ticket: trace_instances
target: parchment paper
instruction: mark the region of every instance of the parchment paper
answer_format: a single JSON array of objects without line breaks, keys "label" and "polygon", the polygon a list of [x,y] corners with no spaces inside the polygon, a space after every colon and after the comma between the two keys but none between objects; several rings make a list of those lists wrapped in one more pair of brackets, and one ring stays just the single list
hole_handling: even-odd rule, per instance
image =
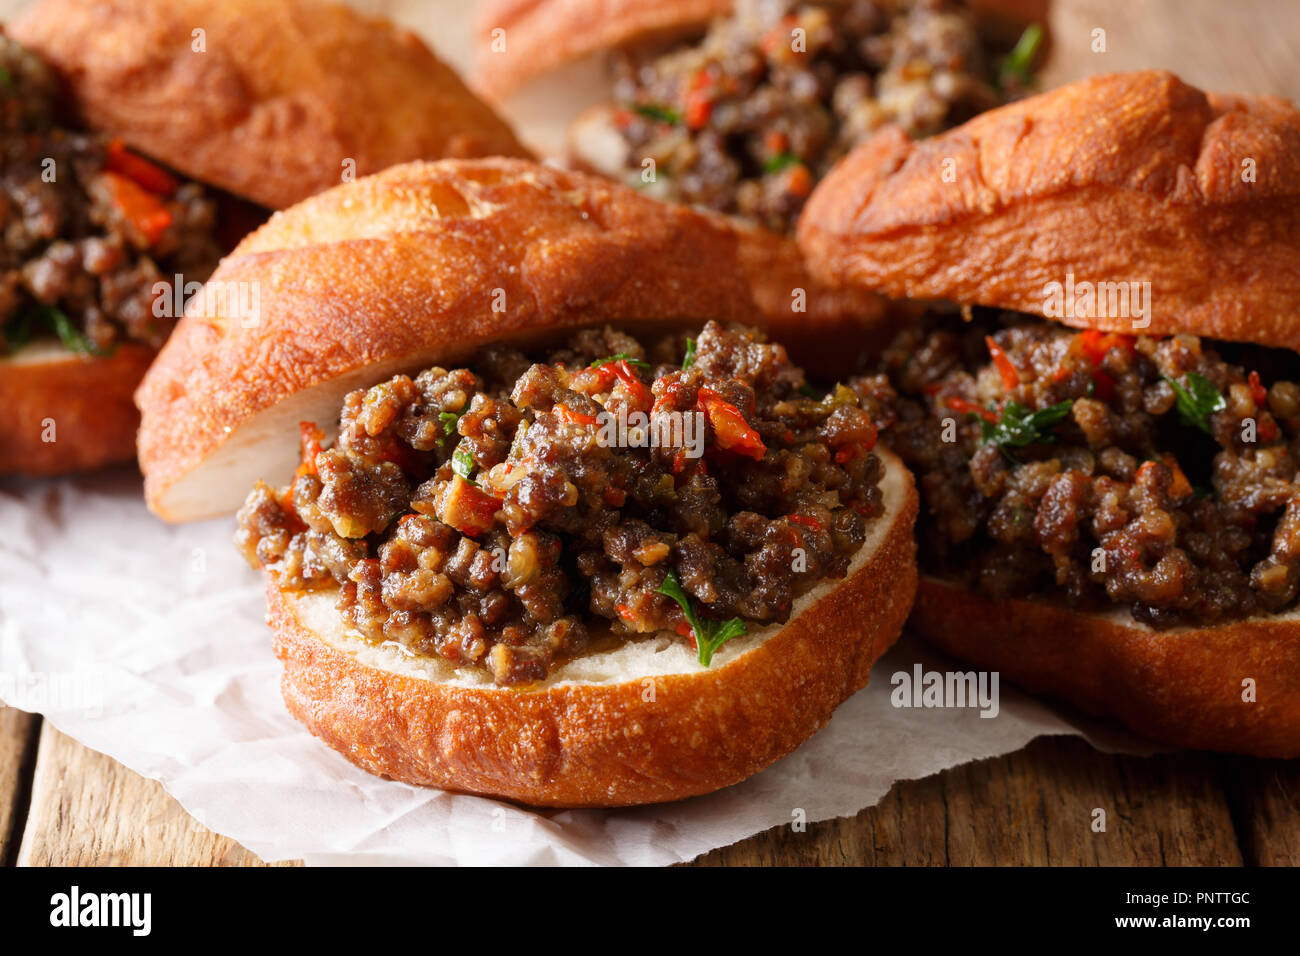
[{"label": "parchment paper", "polygon": [[[1076,732],[1081,726],[1002,684],[998,716],[982,718],[975,709],[904,709],[892,707],[890,677],[897,671],[958,669],[907,638],[878,664],[870,686],[841,707],[827,727],[787,758],[745,783],[713,795],[678,803],[617,811],[532,811],[494,800],[419,789],[369,776],[312,737],[283,708],[259,579],[233,550],[231,518],[178,528],[156,521],[143,506],[138,473],[122,470],[92,477],[51,482],[0,482],[0,698],[12,706],[43,713],[59,730],[158,781],[200,822],[235,839],[268,861],[301,857],[312,863],[462,864],[664,864],[684,860],[803,815],[810,822],[853,813],[878,801],[896,780],[922,777],[961,763],[1017,750],[1037,735]],[[1144,750],[1137,741],[1093,727],[1084,734],[1105,749]]]},{"label": "parchment paper", "polygon": [[[1114,730],[1076,723],[1003,685],[997,718],[981,718],[975,709],[897,709],[890,703],[890,675],[921,663],[926,670],[963,669],[937,658],[906,637],[875,669],[871,686],[843,705],[828,726],[789,757],[751,780],[717,794],[675,804],[620,811],[535,812],[497,801],[418,789],[369,776],[314,739],[283,710],[259,580],[232,549],[232,520],[172,528],[153,519],[142,505],[139,474],[125,470],[94,477],[52,482],[0,482],[0,701],[44,715],[61,731],[160,782],[201,823],[235,839],[268,861],[303,858],[310,863],[468,864],[663,864],[685,860],[774,826],[850,815],[878,801],[896,780],[922,777],[965,762],[1014,751],[1038,735],[1081,732],[1103,748],[1150,753],[1147,746]],[[559,148],[569,116],[603,96],[600,62],[591,58],[559,72],[507,104],[507,113],[527,140],[547,152]],[[394,17],[420,32],[454,67],[468,67],[470,4],[456,0],[358,0],[358,6]],[[0,0],[0,13],[22,4]]]}]

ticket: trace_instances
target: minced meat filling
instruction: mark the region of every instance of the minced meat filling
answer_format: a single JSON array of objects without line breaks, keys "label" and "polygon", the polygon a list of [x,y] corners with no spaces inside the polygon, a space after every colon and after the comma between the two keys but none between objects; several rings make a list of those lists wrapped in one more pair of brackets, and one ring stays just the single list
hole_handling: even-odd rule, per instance
[{"label": "minced meat filling", "polygon": [[517,685],[543,679],[554,665],[598,643],[666,631],[697,647],[705,664],[713,647],[750,623],[785,622],[796,597],[825,578],[843,577],[882,506],[874,425],[853,390],[840,386],[824,398],[810,397],[803,372],[753,330],[708,324],[696,340],[668,337],[650,348],[614,329],[586,330],[539,363],[510,348],[487,349],[469,369],[430,369],[347,395],[333,448],[313,425],[303,424],[303,464],[291,486],[275,489],[259,483],[240,512],[237,544],[253,566],[269,568],[283,588],[340,587],[339,607],[348,623],[371,640],[395,642],[413,652],[488,670],[498,683]]},{"label": "minced meat filling", "polygon": [[81,352],[104,353],[122,340],[160,346],[178,316],[155,314],[155,283],[164,282],[169,290],[177,273],[187,282],[205,281],[221,255],[214,233],[216,214],[213,202],[196,183],[183,182],[109,138],[60,128],[56,119],[57,81],[41,59],[0,34],[0,227],[0,356],[12,352],[34,337],[57,335],[67,346]]},{"label": "minced meat filling", "polygon": [[[790,231],[814,184],[846,153],[888,121],[917,137],[938,133],[1004,101],[1008,91],[995,86],[994,58],[965,4],[943,0],[740,0],[732,16],[716,20],[703,41],[648,60],[632,51],[616,59],[615,124],[625,142],[628,180],[663,198],[737,214],[782,232]],[[655,160],[653,185],[647,185],[645,160]]]},{"label": "minced meat filling", "polygon": [[916,473],[925,503],[919,527],[922,561],[928,571],[966,583],[994,596],[1054,598],[1085,610],[1125,605],[1134,619],[1155,627],[1202,625],[1291,607],[1300,584],[1300,384],[1300,358],[1280,350],[1219,343],[1187,335],[1164,338],[1074,331],[1022,315],[980,312],[969,322],[938,316],[901,334],[885,355],[880,373],[851,382],[892,446]]}]

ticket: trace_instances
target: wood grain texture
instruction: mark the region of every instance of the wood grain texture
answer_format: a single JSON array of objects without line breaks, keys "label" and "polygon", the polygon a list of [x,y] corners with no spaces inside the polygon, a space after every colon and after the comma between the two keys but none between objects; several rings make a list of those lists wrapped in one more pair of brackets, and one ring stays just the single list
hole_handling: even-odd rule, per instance
[{"label": "wood grain texture", "polygon": [[264,865],[255,855],[236,842],[212,832],[193,819],[155,782],[142,777],[106,756],[85,747],[45,723],[42,728],[34,778],[31,787],[31,806],[17,861],[18,865],[195,865],[199,866]]},{"label": "wood grain texture", "polygon": [[1225,757],[1221,769],[1221,778],[1233,809],[1243,856],[1246,864],[1268,866],[1300,866],[1300,761],[1262,761]]},{"label": "wood grain texture", "polygon": [[30,797],[29,788],[35,757],[35,734],[41,719],[16,709],[0,705],[0,865],[12,864],[15,860]]},{"label": "wood grain texture", "polygon": [[[814,824],[803,834],[782,826],[702,857],[697,863],[704,865],[1237,865],[1243,862],[1228,801],[1215,779],[1215,758],[1206,755],[1178,754],[1148,759],[1101,754],[1077,737],[1041,738],[1019,753],[958,767],[924,780],[899,782],[878,805],[849,818]],[[1106,832],[1092,832],[1093,810],[1106,810]],[[1294,807],[1277,821],[1296,831],[1300,815]]]}]

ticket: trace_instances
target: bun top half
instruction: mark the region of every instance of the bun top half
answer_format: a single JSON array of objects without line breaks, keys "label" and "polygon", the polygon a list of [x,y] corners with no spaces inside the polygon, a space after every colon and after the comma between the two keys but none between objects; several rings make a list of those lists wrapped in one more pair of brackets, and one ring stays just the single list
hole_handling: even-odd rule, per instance
[{"label": "bun top half", "polygon": [[271,208],[282,208],[340,182],[348,159],[359,177],[409,160],[498,155],[529,156],[509,127],[412,33],[329,0],[38,0],[10,25],[9,34],[52,65],[63,77],[76,119],[88,128],[121,137],[127,145],[189,176]]},{"label": "bun top half", "polygon": [[[1056,318],[1075,327],[1162,335],[1184,333],[1300,349],[1300,110],[1278,98],[1206,94],[1164,71],[1143,71],[1093,77],[986,113],[931,139],[914,142],[896,129],[885,129],[852,153],[816,188],[799,223],[798,240],[814,275],[835,285],[870,289],[894,296],[1006,308]],[[1133,316],[1053,314],[1051,283],[1067,283],[1150,283],[1148,324],[1135,324]]]},{"label": "bun top half", "polygon": [[697,326],[707,321],[762,322],[747,271],[754,268],[746,235],[727,219],[659,202],[606,180],[516,159],[413,162],[330,190],[277,214],[238,246],[194,299],[135,396],[143,415],[138,450],[149,505],[168,520],[190,520],[234,511],[256,479],[287,480],[296,462],[297,422],[334,423],[345,393],[403,371],[462,361],[488,343],[542,343],[564,338],[576,328],[608,322],[634,330]]},{"label": "bun top half", "polygon": [[483,0],[476,17],[475,83],[489,98],[501,99],[532,78],[581,57],[652,37],[679,34],[701,29],[711,18],[731,12],[732,0]]}]

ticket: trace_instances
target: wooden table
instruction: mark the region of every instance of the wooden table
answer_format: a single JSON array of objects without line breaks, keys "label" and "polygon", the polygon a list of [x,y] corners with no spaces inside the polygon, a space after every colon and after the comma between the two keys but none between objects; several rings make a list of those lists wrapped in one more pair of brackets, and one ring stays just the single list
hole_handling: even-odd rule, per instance
[{"label": "wooden table", "polygon": [[[1202,754],[1179,754],[1149,758],[1104,755],[1077,738],[1041,738],[1019,753],[955,768],[923,780],[899,782],[878,805],[849,818],[810,825],[803,834],[781,826],[699,859],[701,865],[1300,865],[1300,761],[1259,761]],[[252,852],[195,822],[158,784],[69,739],[38,717],[0,708],[0,862],[22,865],[263,865]],[[1106,809],[1107,832],[1091,832],[1094,808]]]},{"label": "wooden table", "polygon": [[[1300,865],[1300,762],[1258,761],[1185,753],[1148,759],[1102,755],[1075,737],[1038,740],[1019,753],[953,769],[923,780],[898,783],[878,805],[851,818],[812,825],[802,834],[781,827],[704,856],[702,864],[1033,864]],[[0,707],[0,861],[9,864],[261,864],[250,851],[194,822],[160,787],[62,735],[38,718]],[[1280,0],[1057,0],[1049,14],[1054,57],[1042,77],[1047,86],[1092,73],[1152,66],[1166,67],[1207,88],[1283,95],[1300,102],[1300,2]],[[396,17],[425,32],[454,64],[463,59],[466,45],[448,32],[461,29],[423,0],[360,0],[361,5]],[[1092,833],[1093,809],[1107,809],[1107,832]],[[1092,52],[1093,30],[1106,30],[1107,51]],[[0,0],[0,12],[7,15],[22,2]]]}]

